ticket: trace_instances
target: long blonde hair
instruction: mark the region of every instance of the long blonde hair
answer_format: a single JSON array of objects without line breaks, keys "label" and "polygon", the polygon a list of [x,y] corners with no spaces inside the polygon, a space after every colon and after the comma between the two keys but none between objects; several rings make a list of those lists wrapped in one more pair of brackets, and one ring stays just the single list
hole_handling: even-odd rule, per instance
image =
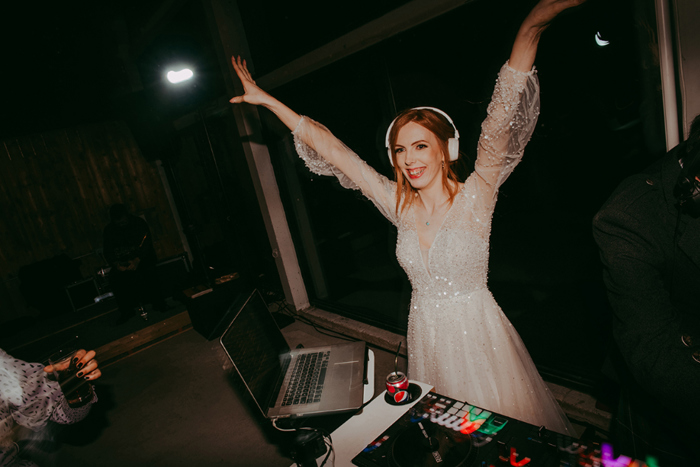
[{"label": "long blonde hair", "polygon": [[445,117],[436,112],[429,109],[409,109],[402,112],[397,116],[389,133],[389,145],[397,184],[396,203],[396,215],[411,206],[418,191],[410,184],[399,167],[396,153],[394,149],[399,131],[407,124],[413,122],[422,126],[433,133],[436,137],[442,155],[445,168],[442,172],[442,182],[449,195],[449,204],[451,205],[459,190],[459,180],[449,160],[448,145],[448,139],[454,137],[454,128]]}]

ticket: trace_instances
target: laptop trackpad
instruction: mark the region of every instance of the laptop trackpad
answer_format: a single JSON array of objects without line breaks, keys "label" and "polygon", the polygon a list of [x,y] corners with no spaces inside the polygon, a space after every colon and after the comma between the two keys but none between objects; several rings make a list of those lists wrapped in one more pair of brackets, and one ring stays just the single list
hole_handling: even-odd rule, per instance
[{"label": "laptop trackpad", "polygon": [[[326,392],[324,389],[324,404],[341,407],[352,407],[356,405],[359,407],[362,403],[362,369],[361,362],[353,361],[348,361],[350,362],[333,364],[328,370],[332,370],[326,380],[326,385],[328,397],[326,399]],[[354,381],[358,381],[360,388],[356,390]],[[359,371],[359,378],[352,376]],[[355,399],[359,399],[359,403]]]}]

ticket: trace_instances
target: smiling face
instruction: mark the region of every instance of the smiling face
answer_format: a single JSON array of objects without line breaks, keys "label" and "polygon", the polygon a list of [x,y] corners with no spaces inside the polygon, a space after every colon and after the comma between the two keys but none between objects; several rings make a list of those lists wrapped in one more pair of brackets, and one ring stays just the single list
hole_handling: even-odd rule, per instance
[{"label": "smiling face", "polygon": [[435,184],[442,184],[443,173],[443,154],[437,138],[433,132],[414,122],[409,122],[399,130],[394,148],[398,168],[413,187],[418,190],[433,186]]}]

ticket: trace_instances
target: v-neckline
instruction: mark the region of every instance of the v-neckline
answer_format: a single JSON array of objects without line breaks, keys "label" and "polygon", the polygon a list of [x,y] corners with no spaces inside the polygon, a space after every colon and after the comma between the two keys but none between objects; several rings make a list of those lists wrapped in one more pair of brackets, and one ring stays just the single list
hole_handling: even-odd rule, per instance
[{"label": "v-neckline", "polygon": [[[427,250],[430,251],[437,240],[439,236],[443,229],[443,227],[453,208],[458,198],[461,194],[466,184],[463,183],[455,196],[455,198],[452,203],[448,208],[440,224],[433,240]],[[418,223],[415,206],[414,205],[412,210],[413,218],[413,223],[415,228],[416,234],[418,240],[419,250],[421,245],[420,240],[420,236],[418,230]]]},{"label": "v-neckline", "polygon": [[455,196],[455,198],[445,214],[445,215],[440,224],[434,238],[430,245],[425,251],[427,251],[427,264],[422,252],[424,251],[421,247],[420,236],[418,230],[418,223],[414,205],[412,211],[413,221],[419,248],[419,253],[426,272],[430,277],[431,273],[429,268],[430,256],[433,247],[438,239],[449,216],[452,210],[463,190],[466,184],[462,184],[462,185]]}]

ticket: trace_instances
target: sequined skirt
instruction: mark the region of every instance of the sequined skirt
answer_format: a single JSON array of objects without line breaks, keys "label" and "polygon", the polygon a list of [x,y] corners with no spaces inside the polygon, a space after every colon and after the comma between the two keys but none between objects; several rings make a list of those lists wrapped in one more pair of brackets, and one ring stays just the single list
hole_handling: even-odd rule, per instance
[{"label": "sequined skirt", "polygon": [[438,393],[499,413],[562,433],[574,433],[563,412],[539,374],[521,338],[486,288],[450,297],[421,295],[413,295],[408,327],[409,378],[434,385]]}]

